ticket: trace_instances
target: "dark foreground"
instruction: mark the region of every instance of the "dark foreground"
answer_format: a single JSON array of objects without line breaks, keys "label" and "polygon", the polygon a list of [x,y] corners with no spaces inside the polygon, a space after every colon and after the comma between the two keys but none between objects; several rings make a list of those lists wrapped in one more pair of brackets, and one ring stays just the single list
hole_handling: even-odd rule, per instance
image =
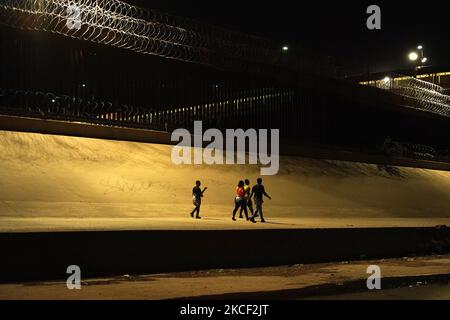
[{"label": "dark foreground", "polygon": [[[85,299],[89,300],[96,299],[154,300],[165,299],[214,300],[262,300],[285,299],[293,300],[304,299],[448,299],[450,272],[450,255],[440,256],[371,260],[350,261],[316,264],[301,264],[271,267],[244,269],[220,269],[186,272],[143,275],[128,274],[115,277],[89,278],[82,276],[81,290],[67,290],[66,281],[24,282],[0,285],[0,300],[20,299],[51,299],[64,300]],[[381,271],[381,290],[369,291],[366,282],[369,275],[366,268],[371,265],[377,265]]]},{"label": "dark foreground", "polygon": [[286,230],[178,230],[70,232],[24,233],[0,233],[0,246],[2,250],[2,262],[0,266],[0,283],[14,282],[65,279],[67,267],[74,264],[80,267],[84,276],[89,278],[129,274],[148,274],[196,270],[242,268],[348,261],[450,253],[450,228],[443,227],[401,228],[304,229]]}]

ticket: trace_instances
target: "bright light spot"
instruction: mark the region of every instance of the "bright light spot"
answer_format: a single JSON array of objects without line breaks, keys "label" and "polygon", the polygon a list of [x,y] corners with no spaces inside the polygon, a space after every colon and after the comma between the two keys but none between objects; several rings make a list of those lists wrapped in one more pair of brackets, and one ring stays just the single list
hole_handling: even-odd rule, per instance
[{"label": "bright light spot", "polygon": [[283,46],[282,48],[283,52],[284,50],[285,52],[289,50],[289,47],[287,46]]},{"label": "bright light spot", "polygon": [[83,83],[82,86],[83,88],[87,86]]},{"label": "bright light spot", "polygon": [[409,57],[409,60],[414,61],[416,61],[418,58],[418,54],[415,52],[411,52],[408,57]]},{"label": "bright light spot", "polygon": [[425,57],[421,60],[422,63],[426,63],[428,59]]},{"label": "bright light spot", "polygon": [[420,44],[417,48],[418,50],[422,50],[423,48],[422,44],[421,46]]},{"label": "bright light spot", "polygon": [[386,77],[382,80],[386,83],[390,82],[391,78],[390,77]]},{"label": "bright light spot", "polygon": [[55,103],[56,102],[55,99],[50,100],[53,102],[51,103]]}]

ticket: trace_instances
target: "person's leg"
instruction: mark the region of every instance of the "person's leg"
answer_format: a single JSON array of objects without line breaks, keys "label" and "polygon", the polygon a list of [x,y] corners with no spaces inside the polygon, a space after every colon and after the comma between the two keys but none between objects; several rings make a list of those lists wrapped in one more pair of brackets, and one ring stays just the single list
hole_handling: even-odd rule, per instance
[{"label": "person's leg", "polygon": [[190,214],[193,219],[194,216],[195,211],[196,213],[197,207],[196,205]]},{"label": "person's leg", "polygon": [[251,201],[250,200],[247,204],[248,207],[250,211],[252,217],[254,215],[254,211],[253,206]]},{"label": "person's leg", "polygon": [[258,213],[261,217],[261,221],[265,220],[263,219],[262,210],[262,202],[258,200],[255,201],[256,209],[255,213],[253,217],[256,218],[258,215]]},{"label": "person's leg", "polygon": [[244,200],[242,200],[241,209],[241,213],[243,209],[245,216],[245,217],[248,222],[249,218],[247,208],[246,201]]},{"label": "person's leg", "polygon": [[200,206],[201,205],[197,206],[196,211],[197,211],[196,218],[199,219],[200,217]]},{"label": "person's leg", "polygon": [[250,204],[249,208],[250,208],[252,214],[251,215],[249,220],[253,223],[256,223],[255,217],[255,213],[253,212],[253,208]]},{"label": "person's leg", "polygon": [[235,207],[233,211],[232,219],[235,220],[236,220],[235,217],[236,214],[238,209],[239,209],[240,206],[238,202],[235,202]]},{"label": "person's leg", "polygon": [[263,214],[262,206],[261,204],[260,212],[259,212],[261,220],[261,222],[265,222],[265,220]]},{"label": "person's leg", "polygon": [[[256,209],[254,213],[253,212],[253,216],[255,219],[258,215],[259,210],[258,209],[258,205],[255,199],[255,209]],[[253,210],[253,205],[252,208]]]}]

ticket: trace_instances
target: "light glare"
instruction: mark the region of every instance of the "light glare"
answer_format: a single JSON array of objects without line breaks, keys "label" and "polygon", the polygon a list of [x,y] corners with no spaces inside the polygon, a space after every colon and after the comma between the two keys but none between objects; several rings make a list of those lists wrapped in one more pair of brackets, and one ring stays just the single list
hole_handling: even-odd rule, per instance
[{"label": "light glare", "polygon": [[418,58],[418,54],[415,52],[411,52],[408,57],[409,57],[409,60],[414,61],[416,61]]}]

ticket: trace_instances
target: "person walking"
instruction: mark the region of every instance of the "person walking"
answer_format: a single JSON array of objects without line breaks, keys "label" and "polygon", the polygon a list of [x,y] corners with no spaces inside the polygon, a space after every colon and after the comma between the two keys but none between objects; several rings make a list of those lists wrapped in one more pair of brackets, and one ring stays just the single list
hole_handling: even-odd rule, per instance
[{"label": "person walking", "polygon": [[263,210],[262,207],[264,200],[263,202],[263,197],[265,196],[270,199],[272,198],[267,194],[263,185],[262,184],[262,178],[258,178],[257,180],[257,184],[252,188],[252,192],[250,196],[250,200],[254,195],[256,210],[251,218],[252,222],[256,222],[255,219],[258,215],[259,214],[261,218],[261,222],[264,223],[265,221],[263,214]]},{"label": "person walking", "polygon": [[193,203],[195,207],[193,210],[190,214],[193,219],[196,212],[195,218],[197,219],[201,219],[200,214],[201,198],[203,197],[203,193],[207,190],[206,186],[202,191],[200,187],[201,186],[201,182],[200,181],[196,181],[196,185],[194,187],[192,191]]},{"label": "person walking", "polygon": [[244,211],[247,222],[249,220],[246,203],[245,202],[245,198],[244,181],[240,180],[236,188],[235,207],[233,211],[232,218],[233,221],[236,221],[235,214],[236,216],[237,210],[241,209],[241,215],[243,210]]},{"label": "person walking", "polygon": [[245,195],[245,199],[246,205],[250,211],[252,217],[254,214],[254,212],[252,200],[250,197],[251,193],[251,188],[249,179],[247,179],[246,178],[244,187]]}]

